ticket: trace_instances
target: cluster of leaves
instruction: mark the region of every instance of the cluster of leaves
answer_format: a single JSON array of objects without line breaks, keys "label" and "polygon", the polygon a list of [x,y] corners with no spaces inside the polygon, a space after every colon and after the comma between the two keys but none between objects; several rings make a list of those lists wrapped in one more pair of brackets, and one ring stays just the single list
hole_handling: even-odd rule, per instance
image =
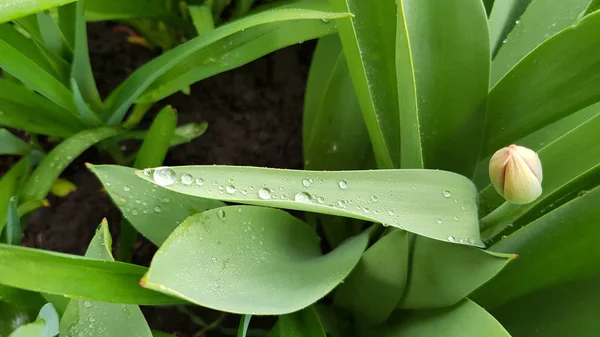
[{"label": "cluster of leaves", "polygon": [[[57,19],[47,12],[20,18],[0,31],[0,67],[10,76],[0,79],[0,124],[34,133],[67,138],[47,155],[4,132],[8,151],[25,157],[0,180],[0,220],[6,215],[5,244],[0,244],[0,305],[8,308],[0,320],[14,336],[88,335],[93,336],[141,336],[162,335],[149,329],[137,305],[190,304],[243,315],[237,335],[247,335],[251,315],[278,315],[278,321],[266,336],[595,336],[600,329],[593,314],[598,292],[594,286],[600,276],[596,246],[600,174],[599,56],[599,0],[419,1],[304,0],[270,7],[217,27],[199,18],[214,17],[214,2],[189,7],[198,36],[169,50],[136,71],[102,102],[94,86],[86,50],[84,5],[81,0],[57,9]],[[84,257],[18,247],[21,217],[39,205],[64,167],[85,149],[109,137],[99,146],[114,154],[116,141],[137,134],[130,131],[151,104],[202,79],[233,68],[290,44],[319,37],[307,85],[303,127],[305,170],[220,166],[159,167],[170,144],[178,143],[175,113],[168,107],[157,116],[132,166],[90,166],[124,216],[124,221],[159,247],[148,268],[113,260],[107,223],[101,224]],[[493,151],[514,142],[538,151],[544,167],[544,194],[533,203],[519,206],[506,203],[494,191],[487,176],[487,163]],[[281,209],[306,212],[302,220]],[[127,122],[123,116],[136,103]]]}]

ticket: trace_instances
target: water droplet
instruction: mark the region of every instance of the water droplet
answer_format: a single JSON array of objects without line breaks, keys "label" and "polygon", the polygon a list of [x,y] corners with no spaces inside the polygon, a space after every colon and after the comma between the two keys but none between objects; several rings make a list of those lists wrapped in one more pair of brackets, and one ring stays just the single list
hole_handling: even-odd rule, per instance
[{"label": "water droplet", "polygon": [[219,185],[218,188],[218,190],[222,192],[222,190],[223,192],[225,188],[221,185]]},{"label": "water droplet", "polygon": [[457,222],[459,221],[459,217],[458,216],[454,216],[453,219],[456,223]]},{"label": "water droplet", "polygon": [[91,302],[87,301],[85,301],[84,300],[83,305],[85,308],[90,308],[92,306]]},{"label": "water droplet", "polygon": [[312,184],[311,183],[308,179],[303,179],[302,182],[303,186],[308,187]]},{"label": "water droplet", "polygon": [[520,24],[521,22],[518,18],[515,22],[516,25]]},{"label": "water droplet", "polygon": [[445,190],[444,192],[443,190],[443,195],[446,199],[447,198],[451,197],[451,193],[449,191]]},{"label": "water droplet", "polygon": [[394,214],[394,212],[390,210],[389,212],[388,210],[388,215],[393,216]]},{"label": "water droplet", "polygon": [[185,185],[191,185],[193,183],[194,179],[191,174],[183,174],[181,177],[181,182]]},{"label": "water droplet", "polygon": [[176,180],[176,175],[173,169],[172,169],[168,167],[159,167],[154,170],[153,177],[154,182],[161,186],[168,186],[173,184]]},{"label": "water droplet", "polygon": [[363,212],[366,213],[370,213],[370,210],[367,208],[363,208]]},{"label": "water droplet", "polygon": [[371,196],[371,200],[374,202],[377,202],[378,201],[378,197],[376,196]]},{"label": "water droplet", "polygon": [[347,189],[348,187],[348,185],[346,181],[344,180],[340,180],[338,184],[341,189]]},{"label": "water droplet", "polygon": [[501,42],[504,44],[508,43],[507,42],[507,39],[505,39]]},{"label": "water droplet", "polygon": [[464,238],[460,238],[459,241],[459,243],[463,244],[467,242],[468,241]]},{"label": "water droplet", "polygon": [[469,245],[470,244],[475,244],[475,239],[472,238],[468,238]]},{"label": "water droplet", "polygon": [[339,200],[338,203],[339,207],[345,208],[346,206],[345,202],[343,200]]},{"label": "water droplet", "polygon": [[317,200],[319,203],[324,203],[325,199],[322,197],[318,197]]},{"label": "water droplet", "polygon": [[242,195],[247,195],[247,191],[245,190],[243,190],[241,191]]},{"label": "water droplet", "polygon": [[139,214],[139,212],[138,211],[134,209],[134,210],[131,211],[132,215],[134,215],[135,216]]},{"label": "water droplet", "polygon": [[215,263],[217,262],[217,258],[215,257],[213,257],[211,258],[212,262],[216,262]]},{"label": "water droplet", "polygon": [[138,204],[141,204],[142,202],[142,201],[138,199],[134,201]]},{"label": "water droplet", "polygon": [[264,200],[266,200],[270,199],[272,194],[270,189],[265,187],[262,187],[258,192],[259,197]]},{"label": "water droplet", "polygon": [[226,192],[230,194],[232,194],[236,192],[236,188],[232,185],[228,185],[226,188]]},{"label": "water droplet", "polygon": [[155,206],[154,209],[154,211],[158,213],[162,211],[161,207],[159,206]]},{"label": "water droplet", "polygon": [[166,203],[170,202],[170,199],[168,198],[161,198],[161,202]]},{"label": "water droplet", "polygon": [[454,236],[449,236],[448,239],[449,242],[456,242],[456,240]]},{"label": "water droplet", "polygon": [[300,202],[311,202],[311,198],[310,194],[309,194],[305,192],[298,192],[295,197],[295,201]]},{"label": "water droplet", "polygon": [[442,224],[442,220],[440,219],[436,219],[436,223],[438,224]]},{"label": "water droplet", "polygon": [[217,212],[218,217],[221,219],[225,219],[225,211],[221,209],[220,208]]},{"label": "water droplet", "polygon": [[144,175],[149,176],[151,175],[152,171],[150,168],[147,168],[143,170]]},{"label": "water droplet", "polygon": [[324,23],[329,23],[330,21],[331,20],[327,19],[324,18],[320,20]]},{"label": "water droplet", "polygon": [[512,228],[514,225],[511,223],[510,223],[506,225],[508,226],[506,227]]},{"label": "water droplet", "polygon": [[123,188],[125,192],[129,192],[130,191],[130,187],[126,186]]},{"label": "water droplet", "polygon": [[196,185],[201,186],[204,184],[204,179],[200,178],[198,178],[196,180],[195,179]]},{"label": "water droplet", "polygon": [[461,206],[461,210],[464,211],[466,211],[466,207],[465,206]]},{"label": "water droplet", "polygon": [[94,322],[96,321],[94,317],[90,317],[89,320],[89,321],[93,323]]}]

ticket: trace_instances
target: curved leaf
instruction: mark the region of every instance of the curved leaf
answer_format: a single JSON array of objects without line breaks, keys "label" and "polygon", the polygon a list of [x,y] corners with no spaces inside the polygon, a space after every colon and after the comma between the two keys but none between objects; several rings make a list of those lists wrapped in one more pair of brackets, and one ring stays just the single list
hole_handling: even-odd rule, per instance
[{"label": "curved leaf", "polygon": [[135,178],[134,169],[123,167],[106,165],[94,166],[88,164],[88,168],[99,178],[108,193],[130,223],[143,235],[157,245],[161,245],[176,227],[188,217],[194,214],[226,205],[220,201],[197,198],[160,188],[149,182]]},{"label": "curved leaf", "polygon": [[53,183],[67,166],[77,157],[90,147],[100,141],[116,135],[122,132],[118,129],[105,127],[94,129],[86,130],[70,137],[54,148],[42,161],[32,174],[27,183],[23,188],[22,194],[24,201],[33,200],[40,200],[44,199],[50,190]]},{"label": "curved leaf", "polygon": [[371,151],[369,138],[350,76],[349,70],[339,37],[333,35],[319,39],[313,58],[309,74],[306,91],[303,116],[303,144],[305,169],[312,170],[343,170],[364,168],[366,160]]},{"label": "curved leaf", "polygon": [[35,13],[40,12],[55,7],[61,6],[77,0],[4,0],[0,12],[0,23],[9,21]]},{"label": "curved leaf", "polygon": [[471,176],[478,159],[485,117],[485,109],[488,90],[490,62],[489,39],[485,10],[481,0],[438,1],[398,0],[398,16],[396,46],[396,72],[400,117],[402,168],[437,168]]},{"label": "curved leaf", "polygon": [[0,179],[0,232],[1,234],[7,222],[7,217],[9,210],[9,206],[11,202],[11,198],[18,195],[21,187],[31,170],[31,163],[28,157],[24,157],[9,169]]},{"label": "curved leaf", "polygon": [[455,337],[477,336],[494,337],[510,337],[509,333],[496,321],[494,317],[487,312],[472,301],[465,299],[465,300],[451,307],[432,310],[421,310],[409,312],[399,312],[397,316],[383,327],[363,333],[361,336],[368,337],[374,336],[383,337],[402,337],[406,336],[415,337],[430,337],[434,336]]},{"label": "curved leaf", "polygon": [[494,2],[489,18],[490,42],[492,56],[496,55],[503,42],[506,37],[516,24],[517,20],[524,12],[532,0],[499,0]]},{"label": "curved leaf", "polygon": [[368,235],[364,233],[347,241],[327,255],[321,255],[318,237],[308,225],[281,210],[252,206],[229,206],[207,211],[190,217],[176,229],[159,249],[142,281],[145,287],[180,297],[202,306],[228,312],[258,315],[290,313],[304,308],[320,299],[342,282],[358,261],[368,242]]},{"label": "curved leaf", "polygon": [[[147,269],[140,266],[118,262],[99,261],[78,256],[9,245],[0,244],[0,284],[22,289],[66,296],[71,298],[84,299],[92,301],[115,303],[152,305],[181,303],[181,301],[153,291],[149,291],[139,286],[139,280]],[[66,278],[70,282],[63,282]]]},{"label": "curved leaf", "polygon": [[600,100],[600,92],[596,89],[600,84],[600,63],[595,56],[600,50],[595,34],[600,28],[600,12],[585,17],[575,25],[557,34],[535,49],[525,57],[500,81],[492,89],[489,96],[484,145],[482,157],[489,155],[501,147],[568,115]]},{"label": "curved leaf", "polygon": [[18,137],[14,135],[9,131],[3,128],[0,128],[0,155],[24,155],[28,153],[32,150],[31,146],[24,141]]},{"label": "curved leaf", "polygon": [[327,337],[317,312],[313,306],[311,306],[297,312],[280,316],[277,324],[279,331],[279,337]]},{"label": "curved leaf", "polygon": [[400,127],[397,97],[396,82],[394,67],[395,11],[394,1],[330,0],[333,10],[345,12],[351,12],[354,17],[338,21],[338,29],[354,86],[363,114],[366,126],[369,133],[378,166],[382,168],[398,168],[400,163]]},{"label": "curved leaf", "polygon": [[[275,207],[341,216],[382,223],[439,240],[457,242],[464,238],[463,245],[481,245],[475,198],[476,191],[471,181],[462,176],[449,172],[429,170],[326,171],[302,171],[230,166],[183,166],[135,172],[142,178],[156,183],[172,191],[209,199]],[[195,179],[200,179],[202,184],[195,183]]]}]

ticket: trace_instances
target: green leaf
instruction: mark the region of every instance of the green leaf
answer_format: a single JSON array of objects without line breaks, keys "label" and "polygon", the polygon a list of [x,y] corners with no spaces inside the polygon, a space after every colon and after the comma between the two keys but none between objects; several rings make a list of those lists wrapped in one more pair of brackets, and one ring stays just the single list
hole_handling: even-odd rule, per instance
[{"label": "green leaf", "polygon": [[471,176],[475,168],[479,154],[485,116],[484,112],[487,100],[490,63],[489,40],[485,10],[480,0],[426,2],[411,0],[398,1],[398,15],[396,49],[396,73],[400,114],[402,168],[433,168],[447,170]]},{"label": "green leaf", "polygon": [[62,108],[45,98],[29,90],[23,85],[13,83],[6,79],[0,79],[0,125],[6,126],[34,133],[61,137],[65,137],[84,129],[85,125],[76,117],[70,112]]},{"label": "green leaf", "polygon": [[44,47],[50,52],[65,59],[70,60],[72,56],[72,52],[57,23],[49,12],[41,12],[37,14],[38,27]]},{"label": "green leaf", "polygon": [[120,130],[113,128],[104,127],[95,129],[86,130],[70,137],[54,148],[42,161],[32,174],[26,185],[24,187],[21,195],[25,201],[32,200],[40,200],[44,199],[50,190],[53,183],[67,166],[77,157],[90,147],[102,140],[109,138],[118,134]]},{"label": "green leaf", "polygon": [[413,242],[407,289],[399,307],[407,309],[418,309],[442,307],[453,305],[490,280],[504,268],[517,255],[496,253],[469,247],[449,244],[416,236]]},{"label": "green leaf", "polygon": [[25,142],[18,137],[14,135],[4,128],[0,128],[0,155],[25,155],[29,153],[32,149],[30,145]]},{"label": "green leaf", "polygon": [[474,299],[488,309],[492,309],[528,294],[572,281],[588,279],[598,274],[597,262],[600,257],[600,247],[596,244],[600,238],[600,233],[596,227],[600,217],[596,207],[600,201],[600,186],[549,213],[515,232],[491,247],[493,251],[518,253],[520,258],[509,265],[496,277],[475,293]]},{"label": "green leaf", "polygon": [[[208,122],[203,122],[201,123],[190,123],[184,124],[176,128],[172,136],[169,146],[172,147],[186,143],[190,142],[196,138],[201,136],[205,133],[208,128]],[[141,139],[141,140],[145,139],[148,133],[147,131],[140,130],[138,131],[132,131],[125,133],[115,139]]]},{"label": "green leaf", "polygon": [[487,312],[472,301],[465,299],[465,300],[451,307],[432,310],[422,310],[407,312],[399,312],[397,316],[383,327],[365,332],[360,336],[397,337],[409,336],[412,337],[430,337],[434,336],[455,337],[477,336],[496,337],[510,337],[509,333]]},{"label": "green leaf", "polygon": [[489,96],[484,145],[482,157],[488,156],[501,147],[547,125],[600,100],[597,88],[600,83],[600,69],[595,57],[594,48],[600,48],[594,36],[600,28],[600,13],[594,13],[579,21],[576,25],[557,34],[539,46],[526,56],[500,81],[492,89]]},{"label": "green leaf", "polygon": [[345,55],[373,148],[378,166],[382,168],[398,168],[400,161],[400,126],[396,84],[394,59],[395,23],[395,6],[393,1],[380,1],[368,2],[357,0],[330,0],[333,10],[352,13],[354,17],[338,21],[338,28]]},{"label": "green leaf", "polygon": [[584,13],[584,15],[587,15],[592,13],[600,9],[600,1],[598,0],[591,0],[589,4]]},{"label": "green leaf", "polygon": [[[279,13],[275,11],[268,11],[256,14],[222,26],[188,42],[199,45],[191,56],[183,60],[160,76],[141,94],[137,102],[155,102],[179,91],[194,83],[217,74],[236,68],[284,47],[330,34],[335,33],[335,25],[327,21],[341,15],[336,13],[318,12],[307,17],[308,21],[295,16],[301,14],[288,15],[286,9],[280,9],[281,18],[287,20],[280,22],[272,22],[275,18],[265,15],[268,12]],[[310,7],[320,8],[314,0],[297,1],[303,8]]]},{"label": "green leaf", "polygon": [[33,322],[22,326],[21,326],[11,333],[8,337],[42,337],[45,327],[45,322],[42,320],[37,320]]},{"label": "green leaf", "polygon": [[169,148],[177,123],[177,113],[171,106],[167,106],[161,110],[155,118],[150,128],[147,133],[138,153],[133,167],[140,169],[148,167],[154,167],[162,164]]},{"label": "green leaf", "polygon": [[269,208],[250,206],[230,206],[207,211],[190,217],[176,229],[159,249],[142,281],[145,287],[176,296],[205,307],[233,313],[260,315],[284,314],[302,309],[322,298],[340,283],[357,263],[368,242],[367,232],[352,238],[327,255],[321,255],[318,237],[308,225],[284,211]]},{"label": "green leaf", "polygon": [[[442,241],[466,239],[463,243],[469,245],[483,246],[480,240],[475,197],[476,191],[471,181],[455,173],[432,170],[329,171],[325,172],[286,170],[250,167],[214,166],[187,166],[135,172],[143,179],[154,182],[169,190],[203,198],[335,215],[382,223]],[[194,183],[194,179],[201,179],[204,183],[200,185]]]},{"label": "green leaf", "polygon": [[397,306],[405,290],[409,267],[409,241],[407,231],[395,230],[379,240],[366,251],[356,267],[345,281],[337,290],[335,298],[335,304],[351,312],[355,318],[356,322],[361,325],[378,325],[387,319]]},{"label": "green leaf", "polygon": [[[585,184],[589,174],[600,171],[600,144],[598,140],[598,131],[600,127],[600,113],[541,148],[538,153],[544,169],[543,194],[533,202],[526,205],[515,205],[506,203],[498,209],[482,219],[482,228],[489,228],[488,236],[492,236],[500,232],[510,224],[515,225],[522,225],[534,220],[543,214],[548,207],[553,207],[556,202],[563,197],[577,190],[580,185]],[[565,165],[568,161],[569,165]]]},{"label": "green leaf", "polygon": [[248,329],[252,315],[243,315],[240,322],[240,325],[239,325],[237,337],[246,337]]},{"label": "green leaf", "polygon": [[310,306],[300,311],[280,316],[278,321],[279,337],[327,337],[317,312],[313,306]]},{"label": "green leaf", "polygon": [[42,333],[40,337],[51,337],[56,336],[59,332],[59,318],[56,310],[51,303],[48,303],[42,307],[39,313],[37,320],[43,320],[45,325]]},{"label": "green leaf", "polygon": [[491,48],[492,56],[495,56],[502,45],[506,37],[515,26],[517,21],[530,4],[531,0],[500,0],[498,1],[494,1],[494,5],[489,16],[490,44]]},{"label": "green leaf", "polygon": [[212,14],[212,10],[209,5],[205,4],[201,5],[192,5],[188,6],[190,15],[195,28],[198,35],[200,35],[213,30],[215,26]]},{"label": "green leaf", "polygon": [[30,160],[26,157],[24,157],[7,171],[0,179],[0,233],[2,233],[9,213],[9,207],[12,197],[18,195],[20,187],[28,175],[31,169],[31,165]]},{"label": "green leaf", "polygon": [[[67,336],[102,336],[127,337],[134,336],[139,337],[148,336],[153,336],[139,307],[135,305],[130,305],[95,302],[76,300],[71,300],[60,322],[62,335]],[[115,261],[111,254],[112,242],[108,228],[108,224],[105,219],[101,224],[90,244],[86,253],[86,257],[106,261]]]},{"label": "green leaf", "polygon": [[303,115],[303,142],[305,169],[312,170],[346,170],[363,168],[367,157],[370,152],[370,142],[353,85],[344,53],[338,36],[332,35],[320,39],[316,48],[308,78]]},{"label": "green leaf", "polygon": [[22,236],[21,227],[19,216],[17,210],[17,198],[13,196],[10,198],[6,220],[7,224],[6,234],[7,240],[8,245],[20,245]]},{"label": "green leaf", "polygon": [[0,14],[0,23],[6,22],[35,13],[66,4],[76,0],[4,0]]},{"label": "green leaf", "polygon": [[0,301],[0,336],[8,336],[12,331],[16,329],[20,326],[30,321],[30,316],[25,309],[12,304],[6,302]]},{"label": "green leaf", "polygon": [[28,57],[27,49],[22,49],[23,44],[22,40],[15,37],[22,34],[10,31],[15,29],[5,24],[0,26],[0,67],[4,70],[18,79],[53,102],[69,111],[74,111],[73,97],[69,89],[57,78],[35,59]]},{"label": "green leaf", "polygon": [[77,14],[77,3],[75,2],[57,8],[58,19],[58,23],[63,35],[69,45],[72,49],[75,45],[76,28]]},{"label": "green leaf", "polygon": [[504,43],[497,45],[501,47],[492,64],[491,84],[494,85],[514,66],[529,53],[550,37],[574,24],[577,20],[579,15],[584,11],[590,0],[574,0],[566,2],[559,0],[537,0],[533,1],[527,6],[528,1],[515,0],[517,1],[505,1],[512,2],[520,9],[523,14],[518,20],[519,24],[514,25],[514,23],[517,17],[512,17],[514,27],[508,36],[502,37]]},{"label": "green leaf", "polygon": [[[157,245],[161,245],[176,227],[188,217],[194,214],[226,205],[219,201],[197,198],[160,188],[151,183],[135,177],[134,169],[124,167],[104,165],[100,166],[87,166],[100,180],[116,205],[120,208],[123,214],[132,225],[144,236]],[[211,183],[207,180],[206,184]]]},{"label": "green leaf", "polygon": [[[251,39],[255,37],[255,30],[250,28],[259,27],[271,23],[294,20],[298,23],[304,20],[312,20],[326,26],[320,19],[334,19],[346,16],[346,14],[326,12],[327,8],[320,0],[305,0],[282,6],[275,10],[268,10],[230,23],[178,46],[151,61],[137,70],[111,94],[105,103],[106,109],[113,112],[108,124],[119,124],[126,112],[134,101],[148,89],[151,84],[168,85],[175,78],[179,78],[182,74],[186,77],[170,88],[169,94],[180,90],[184,86],[203,78],[202,74],[196,74],[196,71],[192,71],[195,60],[203,60],[201,56],[218,48],[226,44],[228,48],[236,48],[239,43],[248,43],[247,37]],[[245,56],[235,55],[234,58],[241,57],[254,56],[245,62],[237,63],[241,65],[266,54],[269,50],[265,51],[264,46],[260,45],[262,53],[255,55],[249,52]],[[232,68],[225,67],[209,73],[209,76]],[[295,26],[296,34],[305,30],[301,27]],[[252,40],[252,46],[259,42],[264,43],[263,40]],[[236,38],[242,40],[234,45],[230,45]],[[153,101],[160,99],[156,94],[152,94]],[[320,34],[325,34],[330,30],[324,29]],[[164,74],[169,80],[159,77]],[[200,68],[198,72],[203,72],[205,68]],[[230,62],[227,57],[223,61]]]},{"label": "green leaf", "polygon": [[[0,244],[0,284],[27,290],[67,296],[73,298],[112,303],[149,305],[181,303],[181,301],[143,288],[139,286],[139,280],[148,269],[140,266],[118,262],[111,262],[95,260],[78,256],[15,246]],[[70,282],[63,282],[66,278]]]}]

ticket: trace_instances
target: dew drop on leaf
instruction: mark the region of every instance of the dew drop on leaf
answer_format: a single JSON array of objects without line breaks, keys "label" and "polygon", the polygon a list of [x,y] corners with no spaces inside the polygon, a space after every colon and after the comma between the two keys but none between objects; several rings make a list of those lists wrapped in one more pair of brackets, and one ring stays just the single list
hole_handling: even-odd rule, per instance
[{"label": "dew drop on leaf", "polygon": [[325,199],[322,197],[318,197],[317,200],[319,203],[324,203]]},{"label": "dew drop on leaf", "polygon": [[173,184],[176,180],[176,175],[173,169],[172,169],[168,167],[160,167],[155,169],[153,175],[153,179],[155,183],[161,186],[168,186]]},{"label": "dew drop on leaf", "polygon": [[152,171],[150,168],[147,168],[143,170],[144,175],[146,176],[150,176]]},{"label": "dew drop on leaf", "polygon": [[221,219],[225,219],[225,211],[221,209],[220,208],[217,212],[218,217]]},{"label": "dew drop on leaf", "polygon": [[308,187],[312,184],[311,183],[308,179],[303,179],[302,184],[304,185],[302,186]]},{"label": "dew drop on leaf", "polygon": [[442,224],[442,220],[440,219],[436,219],[436,223],[438,224]]},{"label": "dew drop on leaf", "polygon": [[452,193],[446,190],[444,192],[443,190],[443,195],[446,199],[447,198],[451,197]]},{"label": "dew drop on leaf", "polygon": [[90,308],[92,306],[91,302],[87,301],[85,301],[84,300],[83,305],[85,308]]},{"label": "dew drop on leaf", "polygon": [[308,193],[304,192],[298,192],[295,197],[295,201],[300,202],[311,202],[311,197]]},{"label": "dew drop on leaf", "polygon": [[191,185],[194,180],[192,176],[192,175],[186,173],[181,176],[181,182],[186,185]]},{"label": "dew drop on leaf", "polygon": [[162,211],[161,207],[159,206],[155,206],[154,209],[154,211],[158,213]]},{"label": "dew drop on leaf", "polygon": [[458,216],[454,216],[453,219],[456,223],[457,222],[459,221],[459,217]]},{"label": "dew drop on leaf", "polygon": [[348,185],[346,181],[344,180],[340,180],[338,184],[341,189],[347,189],[348,187]]},{"label": "dew drop on leaf", "polygon": [[130,187],[126,186],[123,188],[125,192],[129,192],[130,191]]},{"label": "dew drop on leaf", "polygon": [[230,194],[232,194],[236,192],[236,190],[235,186],[231,185],[228,185],[226,188],[226,192]]},{"label": "dew drop on leaf", "polygon": [[270,199],[272,194],[270,189],[265,187],[262,187],[258,192],[259,197],[264,200],[266,200]]},{"label": "dew drop on leaf", "polygon": [[195,179],[196,185],[201,186],[204,184],[204,179],[200,178],[198,178],[196,180]]},{"label": "dew drop on leaf", "polygon": [[456,240],[454,236],[449,236],[448,239],[449,242],[456,242]]}]

